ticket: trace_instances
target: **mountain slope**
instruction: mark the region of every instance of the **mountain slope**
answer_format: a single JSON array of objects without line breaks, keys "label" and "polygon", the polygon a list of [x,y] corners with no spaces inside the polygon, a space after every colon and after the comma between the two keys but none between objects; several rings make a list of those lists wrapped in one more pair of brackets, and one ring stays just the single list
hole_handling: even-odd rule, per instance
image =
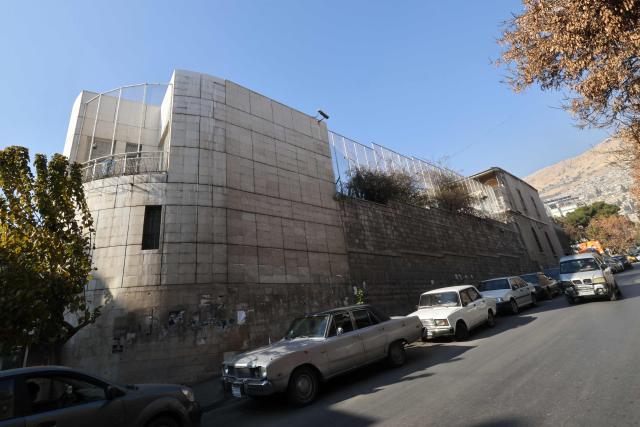
[{"label": "mountain slope", "polygon": [[614,139],[608,139],[587,151],[575,157],[567,159],[539,170],[523,179],[527,182],[538,189],[542,201],[556,199],[562,197],[573,197],[578,205],[590,204],[596,201],[603,201],[620,206],[621,212],[627,215],[633,220],[637,220],[635,203],[629,192],[629,188],[634,184],[627,165],[620,158],[619,152],[623,147],[623,143]]}]

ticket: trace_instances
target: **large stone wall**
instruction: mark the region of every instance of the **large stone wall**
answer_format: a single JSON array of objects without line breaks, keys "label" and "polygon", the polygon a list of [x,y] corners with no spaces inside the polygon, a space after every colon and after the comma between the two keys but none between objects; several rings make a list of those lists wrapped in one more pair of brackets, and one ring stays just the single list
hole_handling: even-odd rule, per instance
[{"label": "large stone wall", "polygon": [[475,284],[480,280],[492,277],[536,271],[536,267],[529,258],[518,233],[508,224],[461,214],[455,214],[437,209],[427,209],[401,204],[384,205],[355,199],[343,199],[340,204],[349,261],[351,285],[365,288],[368,301],[381,307],[391,314],[402,315],[414,310],[421,293],[439,287],[463,284]]}]

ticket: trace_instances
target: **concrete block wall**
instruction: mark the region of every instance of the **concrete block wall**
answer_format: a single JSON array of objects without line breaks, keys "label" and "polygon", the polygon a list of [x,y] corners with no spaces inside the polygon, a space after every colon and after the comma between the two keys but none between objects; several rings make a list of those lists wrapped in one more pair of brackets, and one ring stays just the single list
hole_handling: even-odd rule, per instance
[{"label": "concrete block wall", "polygon": [[537,266],[530,258],[517,232],[512,225],[461,214],[456,214],[434,208],[428,209],[400,204],[385,205],[354,199],[345,199],[340,202],[341,214],[345,232],[351,283],[356,286],[365,288],[368,301],[381,307],[391,314],[404,315],[414,310],[421,293],[440,287],[464,284],[473,284],[488,278],[537,271]]},{"label": "concrete block wall", "polygon": [[[97,270],[90,285],[92,303],[105,305],[99,322],[76,335],[66,347],[64,362],[85,368],[119,381],[195,381],[218,374],[225,353],[250,349],[281,337],[295,315],[342,305],[349,294],[347,257],[337,203],[326,126],[311,117],[229,81],[194,72],[176,71],[171,80],[173,93],[170,127],[165,147],[169,152],[168,172],[109,178],[86,183],[86,192],[96,225],[94,260]],[[162,205],[160,249],[141,250],[145,205]]]}]

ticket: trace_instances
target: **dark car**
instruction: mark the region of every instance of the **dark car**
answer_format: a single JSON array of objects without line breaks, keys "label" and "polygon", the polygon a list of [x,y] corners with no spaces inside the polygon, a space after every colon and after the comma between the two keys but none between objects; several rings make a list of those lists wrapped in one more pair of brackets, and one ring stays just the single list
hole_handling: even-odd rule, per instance
[{"label": "dark car", "polygon": [[86,426],[97,427],[126,426],[137,427],[191,427],[200,425],[201,411],[199,405],[195,400],[192,390],[185,386],[164,384],[120,385],[67,367],[46,366],[15,369],[0,372],[0,427],[52,426],[61,427],[79,427]]},{"label": "dark car", "polygon": [[531,284],[535,287],[537,297],[540,298],[552,299],[555,296],[560,294],[560,287],[558,281],[548,276],[541,272],[531,273],[519,276],[527,282]]},{"label": "dark car", "polygon": [[626,270],[633,267],[625,255],[616,255],[611,257],[613,258],[613,259],[619,262],[623,265],[624,270]]}]

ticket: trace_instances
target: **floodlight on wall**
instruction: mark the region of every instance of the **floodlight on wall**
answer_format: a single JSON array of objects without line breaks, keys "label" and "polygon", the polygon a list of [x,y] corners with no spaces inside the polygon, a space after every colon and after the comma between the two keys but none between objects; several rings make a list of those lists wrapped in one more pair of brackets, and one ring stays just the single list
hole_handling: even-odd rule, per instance
[{"label": "floodlight on wall", "polygon": [[329,119],[329,115],[324,112],[321,110],[317,110],[318,113],[321,117],[319,120],[317,115],[315,118],[319,124],[322,120]]}]

